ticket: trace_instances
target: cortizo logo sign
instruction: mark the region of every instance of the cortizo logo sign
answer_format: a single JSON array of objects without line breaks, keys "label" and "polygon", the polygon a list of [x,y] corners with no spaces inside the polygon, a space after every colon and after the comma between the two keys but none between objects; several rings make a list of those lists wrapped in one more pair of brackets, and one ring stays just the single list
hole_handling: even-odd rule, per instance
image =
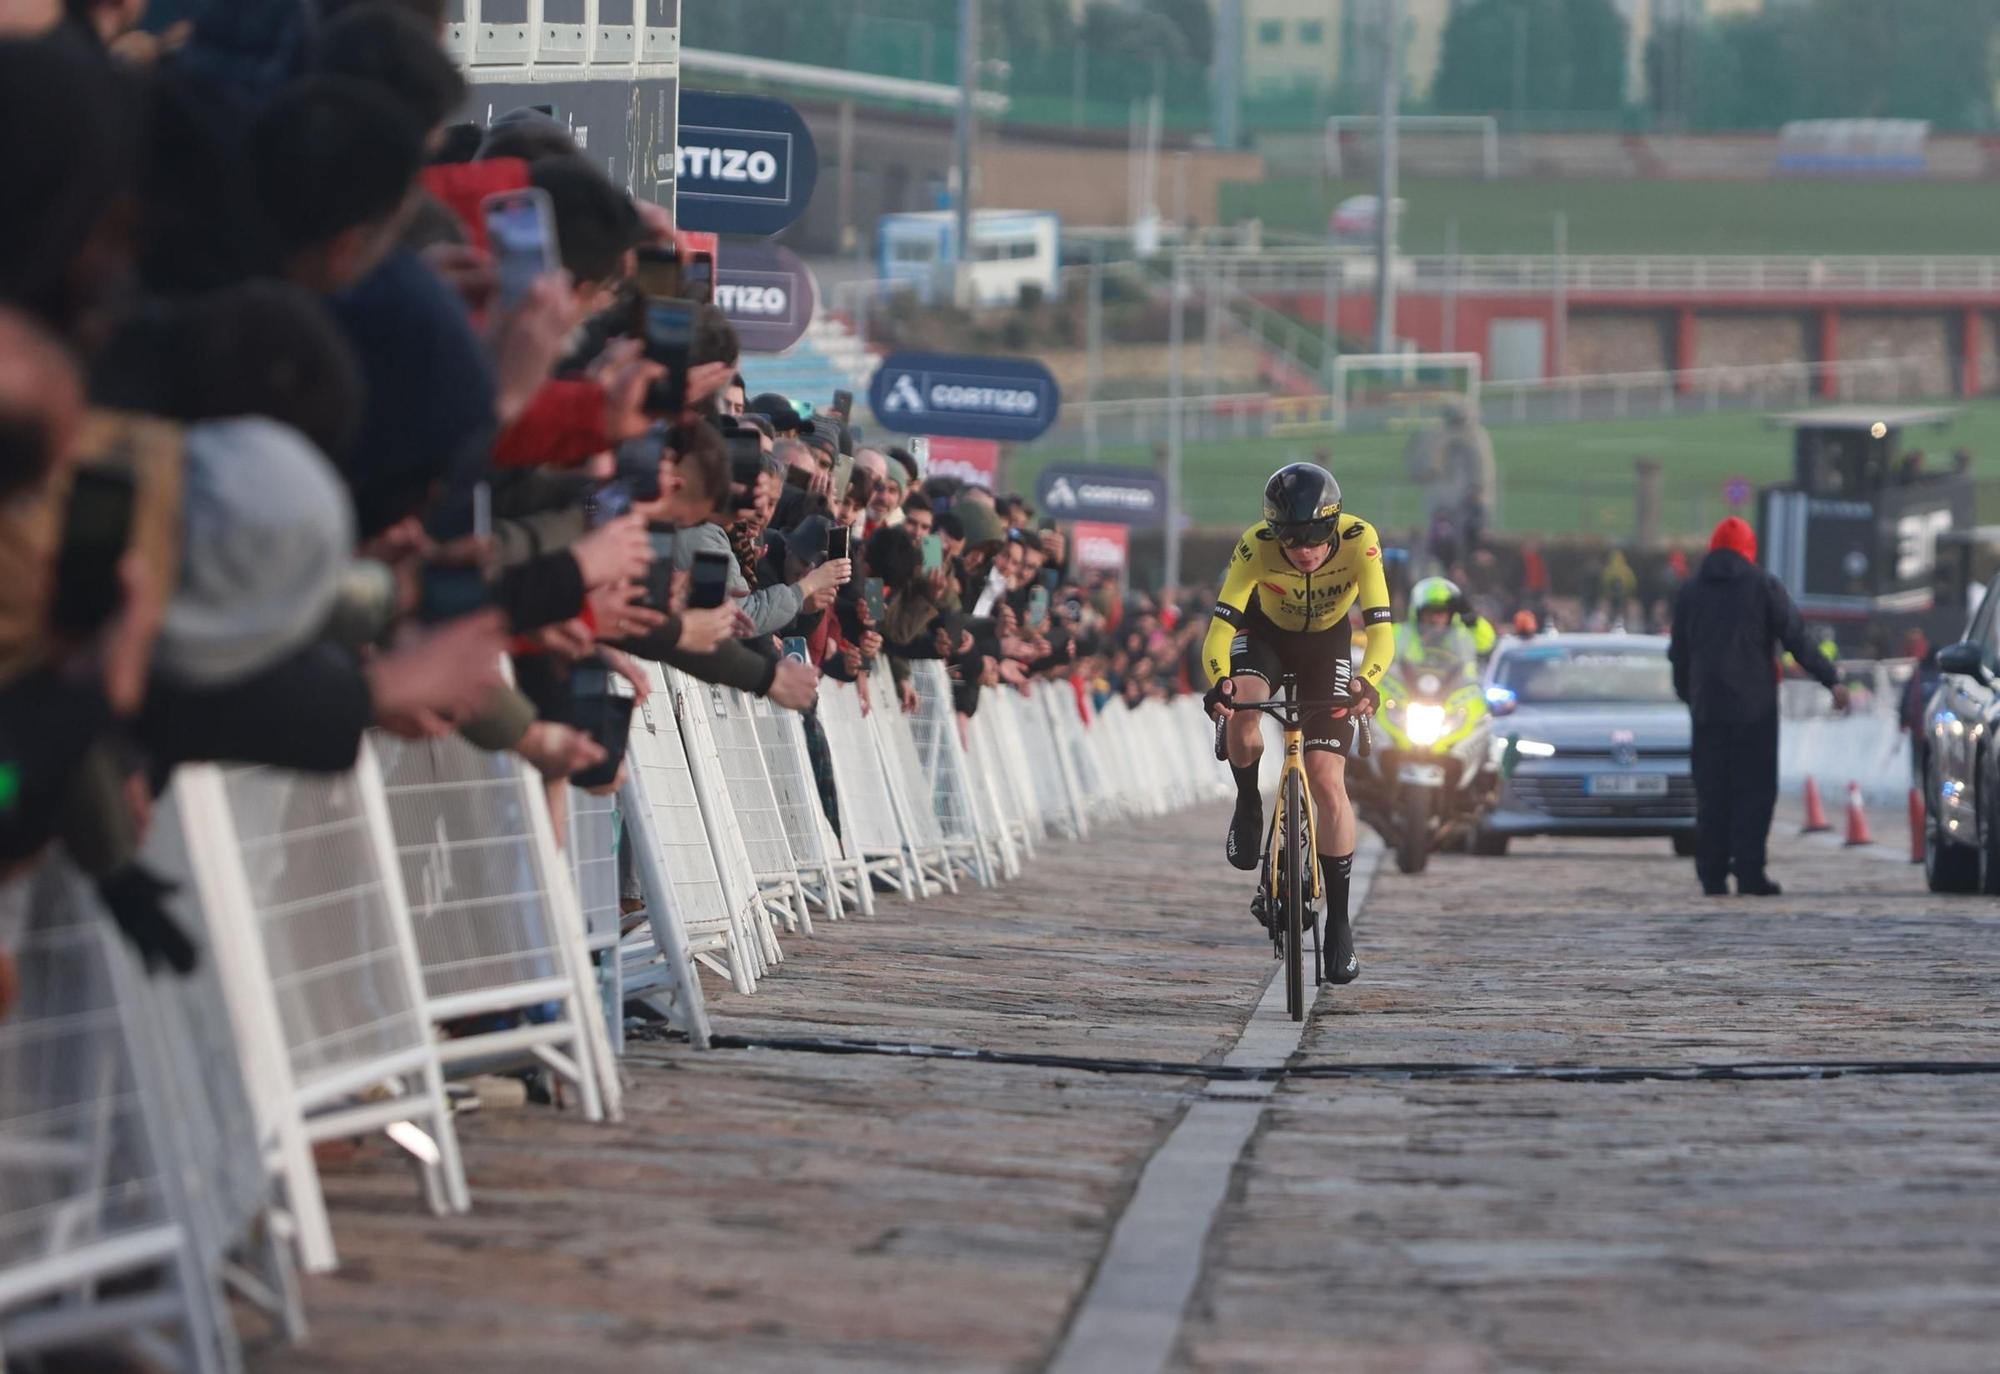
[{"label": "cortizo logo sign", "polygon": [[789,294],[783,286],[764,286],[718,283],[714,290],[714,304],[726,314],[760,315],[775,318],[786,318],[790,308]]},{"label": "cortizo logo sign", "polygon": [[870,403],[876,415],[888,428],[904,433],[1027,443],[1040,436],[1054,422],[1060,403],[1059,384],[1043,365],[1028,359],[898,352],[883,361],[870,384]]},{"label": "cortizo logo sign", "polygon": [[1028,389],[974,386],[934,383],[925,394],[910,374],[902,374],[891,383],[887,405],[893,411],[922,412],[932,410],[977,414],[1033,416],[1040,410],[1041,399],[1037,392]]},{"label": "cortizo logo sign", "polygon": [[1118,509],[1140,514],[1149,513],[1156,507],[1155,493],[1151,488],[1119,484],[1081,482],[1073,484],[1068,477],[1056,479],[1050,486],[1043,502],[1048,508],[1073,510],[1083,505]]},{"label": "cortizo logo sign", "polygon": [[777,158],[767,150],[736,147],[682,145],[677,149],[677,177],[732,183],[768,184],[776,179],[779,169]]}]

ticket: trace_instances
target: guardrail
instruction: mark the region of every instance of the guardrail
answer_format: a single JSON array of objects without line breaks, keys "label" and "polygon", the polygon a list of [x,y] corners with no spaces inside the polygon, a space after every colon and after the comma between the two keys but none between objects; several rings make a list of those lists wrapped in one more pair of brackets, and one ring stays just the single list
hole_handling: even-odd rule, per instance
[{"label": "guardrail", "polygon": [[[1928,399],[1929,362],[1920,358],[1850,360],[1836,363],[1782,363],[1726,368],[1573,376],[1534,381],[1481,383],[1479,400],[1482,420],[1490,426],[1621,420],[1802,408],[1823,400],[1903,401]],[[1180,402],[1185,442],[1198,443],[1253,439],[1303,438],[1342,432],[1375,432],[1412,427],[1436,407],[1418,399],[1378,405],[1338,404],[1329,396],[1290,397],[1259,392],[1185,396]],[[1065,447],[1081,443],[1093,424],[1099,446],[1145,446],[1166,442],[1173,403],[1163,397],[1066,403],[1056,426],[1040,443]]]},{"label": "guardrail", "polygon": [[[177,885],[171,907],[202,955],[192,977],[147,976],[82,877],[60,856],[0,886],[0,948],[18,961],[22,1004],[0,1026],[0,1351],[17,1356],[122,1337],[194,1374],[241,1369],[230,1294],[265,1308],[295,1340],[304,1329],[295,1271],[333,1269],[338,1257],[311,1145],[381,1129],[416,1160],[424,1201],[438,1213],[472,1205],[443,1079],[519,1061],[564,1078],[584,1118],[617,1118],[625,1009],[638,1002],[701,1047],[709,1036],[701,970],[749,993],[806,937],[890,892],[908,898],[1015,877],[1049,837],[1083,838],[1106,820],[1159,815],[1230,791],[1196,698],[1085,712],[1069,682],[985,692],[971,721],[960,721],[941,663],[916,664],[917,713],[864,702],[854,686],[826,682],[809,718],[653,667],[651,696],[634,713],[624,784],[614,798],[548,790],[519,760],[460,742],[371,738],[352,773],[312,777],[259,768],[183,767],[163,800],[145,850],[147,865]],[[807,750],[807,729],[825,736],[822,773]],[[621,912],[621,891],[644,894],[641,914]]]},{"label": "guardrail", "polygon": [[[1404,289],[1442,293],[1548,295],[1560,288],[1567,293],[1675,297],[1704,294],[1866,296],[1942,296],[2000,293],[2000,256],[1604,256],[1550,253],[1533,255],[1404,255],[1396,259],[1397,280]],[[1319,293],[1330,270],[1337,272],[1343,292],[1372,288],[1377,272],[1373,257],[1365,251],[1276,246],[1255,250],[1188,250],[1185,259],[1189,272],[1215,271],[1230,277],[1243,290],[1279,293]]]}]

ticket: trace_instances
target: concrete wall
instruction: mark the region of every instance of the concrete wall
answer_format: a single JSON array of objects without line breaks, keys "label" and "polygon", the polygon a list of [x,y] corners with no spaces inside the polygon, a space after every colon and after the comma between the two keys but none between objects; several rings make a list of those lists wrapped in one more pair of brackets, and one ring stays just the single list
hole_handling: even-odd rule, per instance
[{"label": "concrete wall", "polygon": [[1693,364],[1698,369],[1739,367],[1807,361],[1813,359],[1816,341],[1811,319],[1797,312],[1774,313],[1732,312],[1698,316]]},{"label": "concrete wall", "polygon": [[1675,320],[1673,312],[1633,313],[1578,312],[1571,317],[1568,338],[1568,370],[1578,375],[1663,371],[1674,368],[1675,344]]},{"label": "concrete wall", "polygon": [[1945,395],[1957,389],[1958,375],[1954,363],[1957,315],[1942,312],[1900,313],[1850,311],[1843,314],[1839,334],[1840,360],[1889,359],[1915,359],[1924,394]]},{"label": "concrete wall", "polygon": [[[981,203],[998,207],[1051,210],[1059,214],[1066,225],[1108,225],[1128,223],[1130,214],[1126,149],[1122,143],[1115,147],[1077,146],[1046,142],[988,140],[982,150],[978,184]],[[1177,151],[1169,149],[1162,152],[1158,191],[1161,215],[1173,220],[1183,213],[1201,227],[1216,225],[1218,188],[1225,181],[1262,179],[1264,162],[1257,154],[1203,150]]]}]

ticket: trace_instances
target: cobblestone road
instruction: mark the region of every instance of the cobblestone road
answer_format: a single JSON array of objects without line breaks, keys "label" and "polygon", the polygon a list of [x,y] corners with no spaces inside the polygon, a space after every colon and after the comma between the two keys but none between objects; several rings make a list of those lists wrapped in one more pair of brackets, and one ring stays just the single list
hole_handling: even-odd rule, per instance
[{"label": "cobblestone road", "polygon": [[[2000,1060],[1990,973],[2000,950],[2000,913],[1990,901],[1927,899],[1915,869],[1789,841],[1775,866],[1797,892],[1776,902],[1705,901],[1663,844],[1529,844],[1502,861],[1445,857],[1423,879],[1380,878],[1360,926],[1365,979],[1323,1000],[1289,1076],[1269,1099],[1229,1107],[1263,1116],[1233,1171],[1169,1363],[1183,1370],[1990,1370],[2000,1364],[2000,1075],[1627,1083],[1471,1080],[1442,1073],[1452,1064],[1651,1066],[1809,1060]],[[630,1058],[627,1121],[604,1129],[534,1109],[478,1114],[464,1124],[475,1212],[440,1222],[411,1206],[408,1176],[375,1150],[329,1178],[343,1272],[308,1285],[313,1343],[256,1352],[253,1371],[1038,1370],[1060,1342],[1141,1173],[1204,1085],[1196,1075],[1121,1075],[1028,1065],[654,1046]],[[1235,1044],[1272,964],[1243,913],[1243,882],[1218,862],[1220,815],[1208,811],[1045,850],[1023,882],[821,928],[753,998],[715,997],[717,1029],[754,1038],[830,1036],[1213,1066]],[[1411,1077],[1330,1078],[1312,1072],[1376,1062],[1433,1066]]]}]

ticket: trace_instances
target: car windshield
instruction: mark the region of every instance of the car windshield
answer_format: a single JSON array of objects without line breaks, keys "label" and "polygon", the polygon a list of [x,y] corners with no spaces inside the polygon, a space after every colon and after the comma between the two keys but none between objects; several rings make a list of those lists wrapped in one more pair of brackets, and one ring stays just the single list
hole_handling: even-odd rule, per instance
[{"label": "car windshield", "polygon": [[1497,682],[1513,691],[1522,704],[1641,703],[1671,703],[1675,701],[1669,661],[1662,649],[1571,649],[1541,645],[1509,653],[1503,660]]}]

